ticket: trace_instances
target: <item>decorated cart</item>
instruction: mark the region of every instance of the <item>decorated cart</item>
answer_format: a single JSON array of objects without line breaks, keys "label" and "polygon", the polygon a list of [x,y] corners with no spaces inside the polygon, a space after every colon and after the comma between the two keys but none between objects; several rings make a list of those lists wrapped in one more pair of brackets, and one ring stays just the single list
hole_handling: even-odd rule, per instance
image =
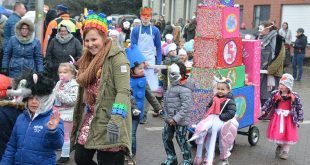
[{"label": "decorated cart", "polygon": [[238,131],[238,134],[247,135],[250,145],[254,146],[258,143],[259,137],[259,130],[255,125],[258,121],[257,119],[260,112],[260,100],[259,96],[260,82],[260,41],[254,40],[242,40],[239,31],[239,8],[234,6],[233,0],[206,0],[203,5],[197,7],[197,18],[196,36],[194,46],[194,59],[190,78],[195,84],[196,88],[193,94],[194,104],[191,115],[190,132],[189,136],[191,137],[194,130],[194,126],[202,119],[206,110],[206,106],[213,97],[213,75],[220,74],[225,77],[229,77],[232,81],[232,92],[234,96],[237,107],[237,111],[236,116],[239,123],[239,130],[248,127],[248,132]]}]

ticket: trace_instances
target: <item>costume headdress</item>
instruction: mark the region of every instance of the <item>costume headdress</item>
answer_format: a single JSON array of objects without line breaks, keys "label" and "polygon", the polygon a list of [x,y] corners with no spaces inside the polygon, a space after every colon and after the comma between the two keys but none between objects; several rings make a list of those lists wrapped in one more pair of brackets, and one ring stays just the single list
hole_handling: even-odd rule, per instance
[{"label": "costume headdress", "polygon": [[230,90],[232,89],[231,84],[231,80],[228,78],[223,77],[220,73],[218,73],[218,77],[216,76],[214,76],[214,79],[216,83],[223,83],[227,84]]},{"label": "costume headdress", "polygon": [[151,17],[152,15],[152,8],[146,7],[144,7],[140,9],[140,13],[141,17],[146,17],[144,16]]},{"label": "costume headdress", "polygon": [[132,68],[142,63],[146,60],[142,53],[141,52],[138,48],[137,45],[131,45],[129,48],[125,49],[127,57],[130,62],[130,68]]},{"label": "costume headdress", "polygon": [[88,15],[85,21],[84,30],[90,29],[91,28],[95,28],[101,31],[105,34],[107,35],[108,33],[108,22],[105,14],[103,13],[95,14],[93,10],[89,10],[88,13]]}]

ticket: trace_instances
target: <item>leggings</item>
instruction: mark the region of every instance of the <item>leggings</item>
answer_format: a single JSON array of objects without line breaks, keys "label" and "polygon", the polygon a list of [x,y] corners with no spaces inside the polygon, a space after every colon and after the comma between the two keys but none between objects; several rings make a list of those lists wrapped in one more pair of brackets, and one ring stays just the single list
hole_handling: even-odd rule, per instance
[{"label": "leggings", "polygon": [[70,136],[72,129],[73,124],[72,121],[64,121],[64,143],[62,148],[61,157],[70,157]]},{"label": "leggings", "polygon": [[75,157],[74,155],[75,163],[78,165],[97,165],[97,163],[93,161],[94,154],[97,152],[97,157],[98,165],[124,165],[125,157],[125,155],[123,151],[114,152],[104,151],[92,149],[86,149],[83,145],[77,144],[76,143]]}]

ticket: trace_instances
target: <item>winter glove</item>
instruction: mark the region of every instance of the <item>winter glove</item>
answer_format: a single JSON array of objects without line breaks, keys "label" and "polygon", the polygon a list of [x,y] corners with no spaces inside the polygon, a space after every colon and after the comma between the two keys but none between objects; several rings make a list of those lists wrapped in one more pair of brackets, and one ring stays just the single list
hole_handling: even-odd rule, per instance
[{"label": "winter glove", "polygon": [[109,122],[107,126],[107,135],[108,141],[112,144],[117,143],[120,137],[120,126],[110,121]]},{"label": "winter glove", "polygon": [[134,109],[132,113],[133,113],[134,116],[139,116],[141,112],[140,110],[136,109]]}]

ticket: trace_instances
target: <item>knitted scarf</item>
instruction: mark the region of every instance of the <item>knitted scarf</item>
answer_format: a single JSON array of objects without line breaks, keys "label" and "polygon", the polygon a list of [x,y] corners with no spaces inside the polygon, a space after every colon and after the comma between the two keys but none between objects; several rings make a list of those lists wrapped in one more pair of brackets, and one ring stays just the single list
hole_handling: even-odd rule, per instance
[{"label": "knitted scarf", "polygon": [[213,101],[211,107],[209,108],[207,113],[206,113],[204,117],[205,119],[208,115],[213,114],[220,115],[221,108],[220,107],[221,103],[225,102],[227,99],[226,97],[218,98],[220,97],[216,96],[213,98]]},{"label": "knitted scarf", "polygon": [[[111,45],[112,44],[111,40],[107,38],[105,42],[104,50],[103,48],[97,55],[92,55],[88,50],[84,50],[83,56],[79,59],[78,63],[79,69],[76,80],[80,86],[86,88],[94,84],[99,77],[97,77],[97,72],[101,72],[101,69],[108,53],[110,51]],[[84,98],[87,103],[93,102],[93,98],[91,98],[91,94],[89,94],[87,90],[84,90]]]}]

